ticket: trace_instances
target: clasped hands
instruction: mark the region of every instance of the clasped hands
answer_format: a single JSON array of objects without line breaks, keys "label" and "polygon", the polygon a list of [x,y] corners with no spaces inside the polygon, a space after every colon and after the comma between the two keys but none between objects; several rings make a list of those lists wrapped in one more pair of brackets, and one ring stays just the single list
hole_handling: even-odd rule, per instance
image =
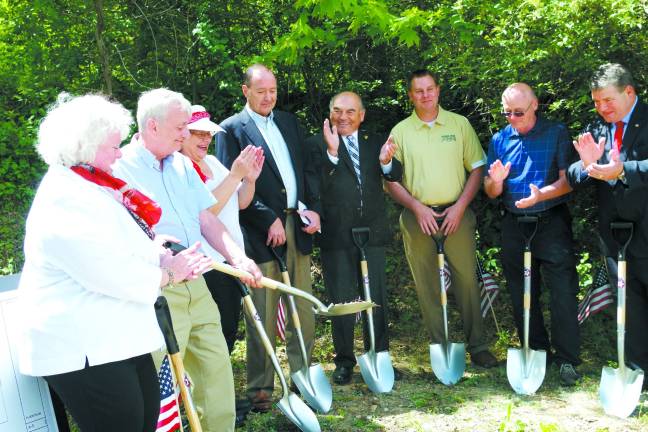
[{"label": "clasped hands", "polygon": [[[511,165],[510,161],[504,164],[498,159],[489,167],[488,174],[492,181],[497,183],[501,183],[509,176]],[[539,202],[542,193],[538,187],[534,184],[529,184],[530,191],[530,195],[515,202],[515,207],[522,209],[528,208],[533,206]]]},{"label": "clasped hands", "polygon": [[617,149],[613,148],[609,151],[608,156],[609,162],[604,164],[596,163],[603,156],[605,148],[606,138],[602,137],[596,142],[590,132],[578,136],[580,137],[572,142],[579,155],[585,169],[589,176],[596,179],[605,181],[617,179],[624,169],[623,163],[620,159],[619,153]]}]

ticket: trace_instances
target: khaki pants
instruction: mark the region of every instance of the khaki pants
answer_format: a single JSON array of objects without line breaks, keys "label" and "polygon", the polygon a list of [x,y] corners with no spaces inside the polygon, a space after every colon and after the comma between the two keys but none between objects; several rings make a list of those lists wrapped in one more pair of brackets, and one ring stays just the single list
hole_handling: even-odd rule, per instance
[{"label": "khaki pants", "polygon": [[[445,257],[451,272],[451,292],[453,293],[462,318],[468,353],[474,354],[487,349],[483,331],[483,324],[480,308],[480,294],[476,278],[475,239],[475,216],[471,209],[467,208],[457,231],[447,238],[444,243]],[[440,299],[440,285],[437,258],[436,245],[433,239],[421,230],[413,213],[405,208],[400,216],[400,223],[406,255],[414,280],[424,322],[431,336],[431,344],[442,343],[444,339],[443,317]]]},{"label": "khaki pants", "polygon": [[[274,370],[270,359],[266,353],[252,321],[246,311],[247,371],[247,389],[248,397],[252,398],[257,391],[262,390],[272,394],[274,386]],[[287,256],[283,258],[287,266],[292,285],[306,292],[311,294],[310,255],[302,255],[295,247],[294,232],[294,216],[288,216],[285,229],[287,238]],[[269,289],[251,289],[251,296],[269,338],[273,347],[275,346],[276,332],[276,320],[278,303],[280,292]],[[313,347],[314,331],[314,316],[311,303],[295,297],[297,307],[309,362]],[[291,373],[301,369],[303,364],[297,336],[293,329],[288,300],[284,298],[287,317],[286,331],[287,353]],[[275,261],[258,264],[264,276],[276,280],[283,281],[278,265]]]},{"label": "khaki pants", "polygon": [[[206,432],[234,431],[235,411],[234,383],[228,349],[221,328],[219,311],[208,290],[204,279],[201,277],[196,280],[162,289],[169,305],[175,334],[177,339],[185,368],[194,383],[193,398],[200,415],[202,428]],[[159,351],[152,353],[157,367],[161,365],[165,352]]]}]

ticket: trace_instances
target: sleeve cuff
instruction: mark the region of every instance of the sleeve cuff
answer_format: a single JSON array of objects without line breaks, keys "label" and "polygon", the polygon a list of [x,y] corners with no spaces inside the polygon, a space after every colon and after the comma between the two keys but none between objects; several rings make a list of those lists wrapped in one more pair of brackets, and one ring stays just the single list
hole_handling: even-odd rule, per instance
[{"label": "sleeve cuff", "polygon": [[330,161],[335,165],[337,165],[339,160],[339,157],[332,156],[327,149],[327,155]]}]

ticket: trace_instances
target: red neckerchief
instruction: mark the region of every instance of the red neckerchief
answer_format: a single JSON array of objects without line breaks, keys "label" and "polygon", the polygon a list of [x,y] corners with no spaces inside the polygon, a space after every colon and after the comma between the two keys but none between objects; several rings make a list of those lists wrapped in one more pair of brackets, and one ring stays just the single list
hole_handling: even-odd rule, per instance
[{"label": "red neckerchief", "polygon": [[121,193],[122,197],[122,203],[131,214],[141,219],[147,226],[150,231],[159,221],[162,213],[161,209],[157,203],[137,190],[128,187],[127,183],[95,167],[85,164],[80,164],[72,167],[70,169],[85,179],[98,185],[112,189]]},{"label": "red neckerchief", "polygon": [[208,179],[208,178],[204,173],[200,167],[196,162],[192,160],[193,165],[196,171],[203,182],[204,183],[206,183]]}]

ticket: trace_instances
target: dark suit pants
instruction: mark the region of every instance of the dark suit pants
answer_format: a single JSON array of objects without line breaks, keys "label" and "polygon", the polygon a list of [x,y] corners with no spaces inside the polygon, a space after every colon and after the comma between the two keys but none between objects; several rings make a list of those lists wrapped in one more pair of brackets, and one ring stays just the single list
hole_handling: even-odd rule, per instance
[{"label": "dark suit pants", "polygon": [[[364,298],[364,291],[360,267],[360,256],[356,247],[352,249],[330,250],[322,250],[321,254],[324,282],[328,296],[333,303],[347,302],[355,300],[359,297]],[[367,255],[371,296],[373,302],[380,306],[373,309],[373,318],[375,338],[375,348],[377,352],[389,350],[387,314],[387,302],[385,278],[385,251],[383,247],[367,247],[365,251]],[[333,340],[336,353],[334,361],[337,366],[353,367],[356,363],[354,353],[354,328],[356,320],[356,315],[346,315],[332,318]],[[369,351],[370,345],[366,316],[363,312],[364,347],[365,351]]]},{"label": "dark suit pants", "polygon": [[[570,214],[566,206],[560,205],[543,213],[538,222],[538,230],[531,244],[532,264],[531,309],[529,331],[529,344],[531,349],[544,350],[550,355],[552,344],[555,351],[554,359],[557,364],[568,363],[579,365],[580,343],[579,325],[577,319],[577,305],[578,279],[573,245]],[[522,229],[517,222],[517,215],[506,212],[502,224],[502,264],[513,307],[513,313],[520,341],[523,337],[523,296],[524,288],[523,255],[525,242]],[[540,300],[542,288],[540,270],[545,287],[550,291],[551,343],[545,327]]]},{"label": "dark suit pants", "polygon": [[94,366],[71,372],[44,377],[50,386],[55,390],[82,431],[99,432],[103,431],[110,432],[116,431],[133,432],[155,432],[160,408],[160,397],[158,379],[151,355],[147,354],[128,359]]},{"label": "dark suit pants", "polygon": [[241,295],[236,282],[233,277],[221,272],[215,270],[211,270],[203,275],[212,297],[218,306],[220,314],[221,325],[230,355],[232,351],[236,340],[241,308]]},{"label": "dark suit pants", "polygon": [[[628,257],[626,281],[626,324],[625,347],[626,359],[648,372],[648,259],[640,259]],[[607,257],[607,262],[611,277],[614,284],[613,289],[616,294],[616,285],[617,263],[616,258]]]}]

